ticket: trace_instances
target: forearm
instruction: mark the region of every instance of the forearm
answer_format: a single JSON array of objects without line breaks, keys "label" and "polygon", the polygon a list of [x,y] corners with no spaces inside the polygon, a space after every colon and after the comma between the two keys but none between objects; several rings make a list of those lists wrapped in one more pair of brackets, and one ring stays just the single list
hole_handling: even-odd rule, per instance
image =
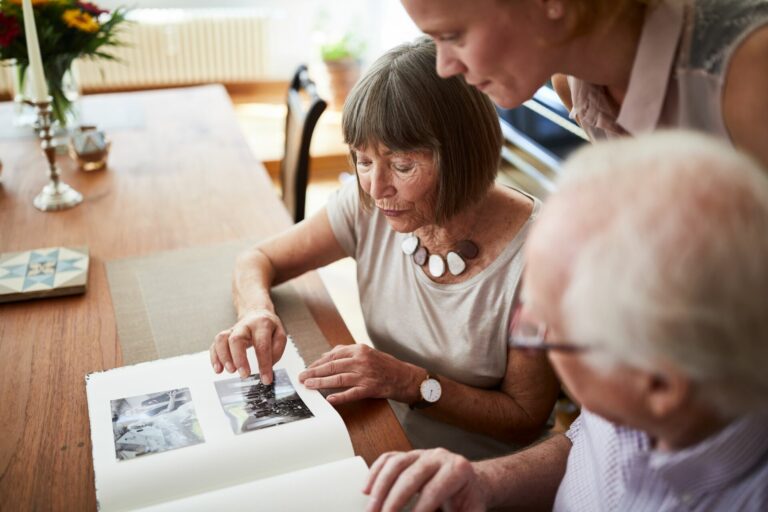
[{"label": "forearm", "polygon": [[500,508],[514,510],[552,510],[558,487],[565,473],[571,442],[565,435],[559,434],[523,451],[506,457],[481,461],[473,463],[474,470],[478,475],[478,483],[481,487],[489,508]]},{"label": "forearm", "polygon": [[292,279],[309,271],[326,265],[346,256],[334,235],[325,208],[316,214],[286,231],[241,254],[237,259],[234,276],[233,294],[239,317],[248,311],[264,309],[274,313],[274,308],[270,295],[271,287]]},{"label": "forearm", "polygon": [[508,443],[527,443],[536,439],[545,425],[556,398],[556,394],[541,397],[546,403],[538,403],[535,410],[520,403],[512,396],[500,390],[489,390],[468,386],[444,377],[439,377],[444,392],[436,405],[423,412],[434,418],[457,426],[469,431],[480,433]]},{"label": "forearm", "polygon": [[274,280],[274,269],[269,259],[259,248],[253,248],[239,255],[236,262],[233,280],[233,300],[240,319],[247,311],[266,310],[274,313],[274,306],[271,299],[270,290]]}]

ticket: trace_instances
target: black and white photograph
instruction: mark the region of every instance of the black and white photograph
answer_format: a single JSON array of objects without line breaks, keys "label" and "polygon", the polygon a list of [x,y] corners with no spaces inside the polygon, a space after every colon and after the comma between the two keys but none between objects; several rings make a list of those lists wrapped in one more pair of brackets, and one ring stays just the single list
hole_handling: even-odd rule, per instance
[{"label": "black and white photograph", "polygon": [[112,419],[116,459],[121,460],[132,459],[143,455],[162,452],[203,443],[204,437],[196,413],[189,388],[182,388],[112,400],[111,401]]},{"label": "black and white photograph", "polygon": [[274,384],[266,385],[261,384],[258,374],[252,375],[245,379],[235,378],[216,382],[216,387],[222,406],[228,417],[234,433],[239,434],[313,417],[312,413],[299,396],[284,369],[276,369],[274,373]]}]

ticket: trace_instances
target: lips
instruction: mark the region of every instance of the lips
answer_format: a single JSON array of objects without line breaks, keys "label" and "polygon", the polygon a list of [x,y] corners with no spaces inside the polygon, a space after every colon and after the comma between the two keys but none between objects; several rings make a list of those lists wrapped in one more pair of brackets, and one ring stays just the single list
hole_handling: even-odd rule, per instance
[{"label": "lips", "polygon": [[396,217],[401,215],[407,210],[396,210],[380,209],[380,210],[385,216],[390,217]]},{"label": "lips", "polygon": [[469,84],[473,86],[482,92],[484,91],[490,86],[491,82],[490,80],[486,80],[486,81],[475,83],[471,83]]}]

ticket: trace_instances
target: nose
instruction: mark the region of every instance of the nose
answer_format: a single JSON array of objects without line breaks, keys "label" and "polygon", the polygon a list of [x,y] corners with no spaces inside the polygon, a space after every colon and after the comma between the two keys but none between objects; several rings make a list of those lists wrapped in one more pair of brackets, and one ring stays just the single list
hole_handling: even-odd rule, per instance
[{"label": "nose", "polygon": [[445,47],[448,45],[438,45],[437,50],[436,67],[438,75],[443,78],[447,78],[459,74],[463,74],[468,70],[452,49]]},{"label": "nose", "polygon": [[369,195],[375,200],[391,197],[395,194],[395,189],[391,181],[391,174],[385,166],[374,164],[373,168],[370,175],[370,186]]}]

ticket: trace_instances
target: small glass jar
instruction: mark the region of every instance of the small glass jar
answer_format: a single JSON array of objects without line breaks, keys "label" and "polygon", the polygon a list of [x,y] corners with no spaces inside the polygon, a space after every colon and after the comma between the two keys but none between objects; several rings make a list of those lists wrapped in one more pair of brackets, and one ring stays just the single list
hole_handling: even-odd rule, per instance
[{"label": "small glass jar", "polygon": [[70,155],[77,163],[80,169],[87,172],[101,170],[106,168],[108,155],[111,143],[106,137],[103,131],[98,130],[95,126],[80,126],[73,131],[70,140],[69,149]]}]

